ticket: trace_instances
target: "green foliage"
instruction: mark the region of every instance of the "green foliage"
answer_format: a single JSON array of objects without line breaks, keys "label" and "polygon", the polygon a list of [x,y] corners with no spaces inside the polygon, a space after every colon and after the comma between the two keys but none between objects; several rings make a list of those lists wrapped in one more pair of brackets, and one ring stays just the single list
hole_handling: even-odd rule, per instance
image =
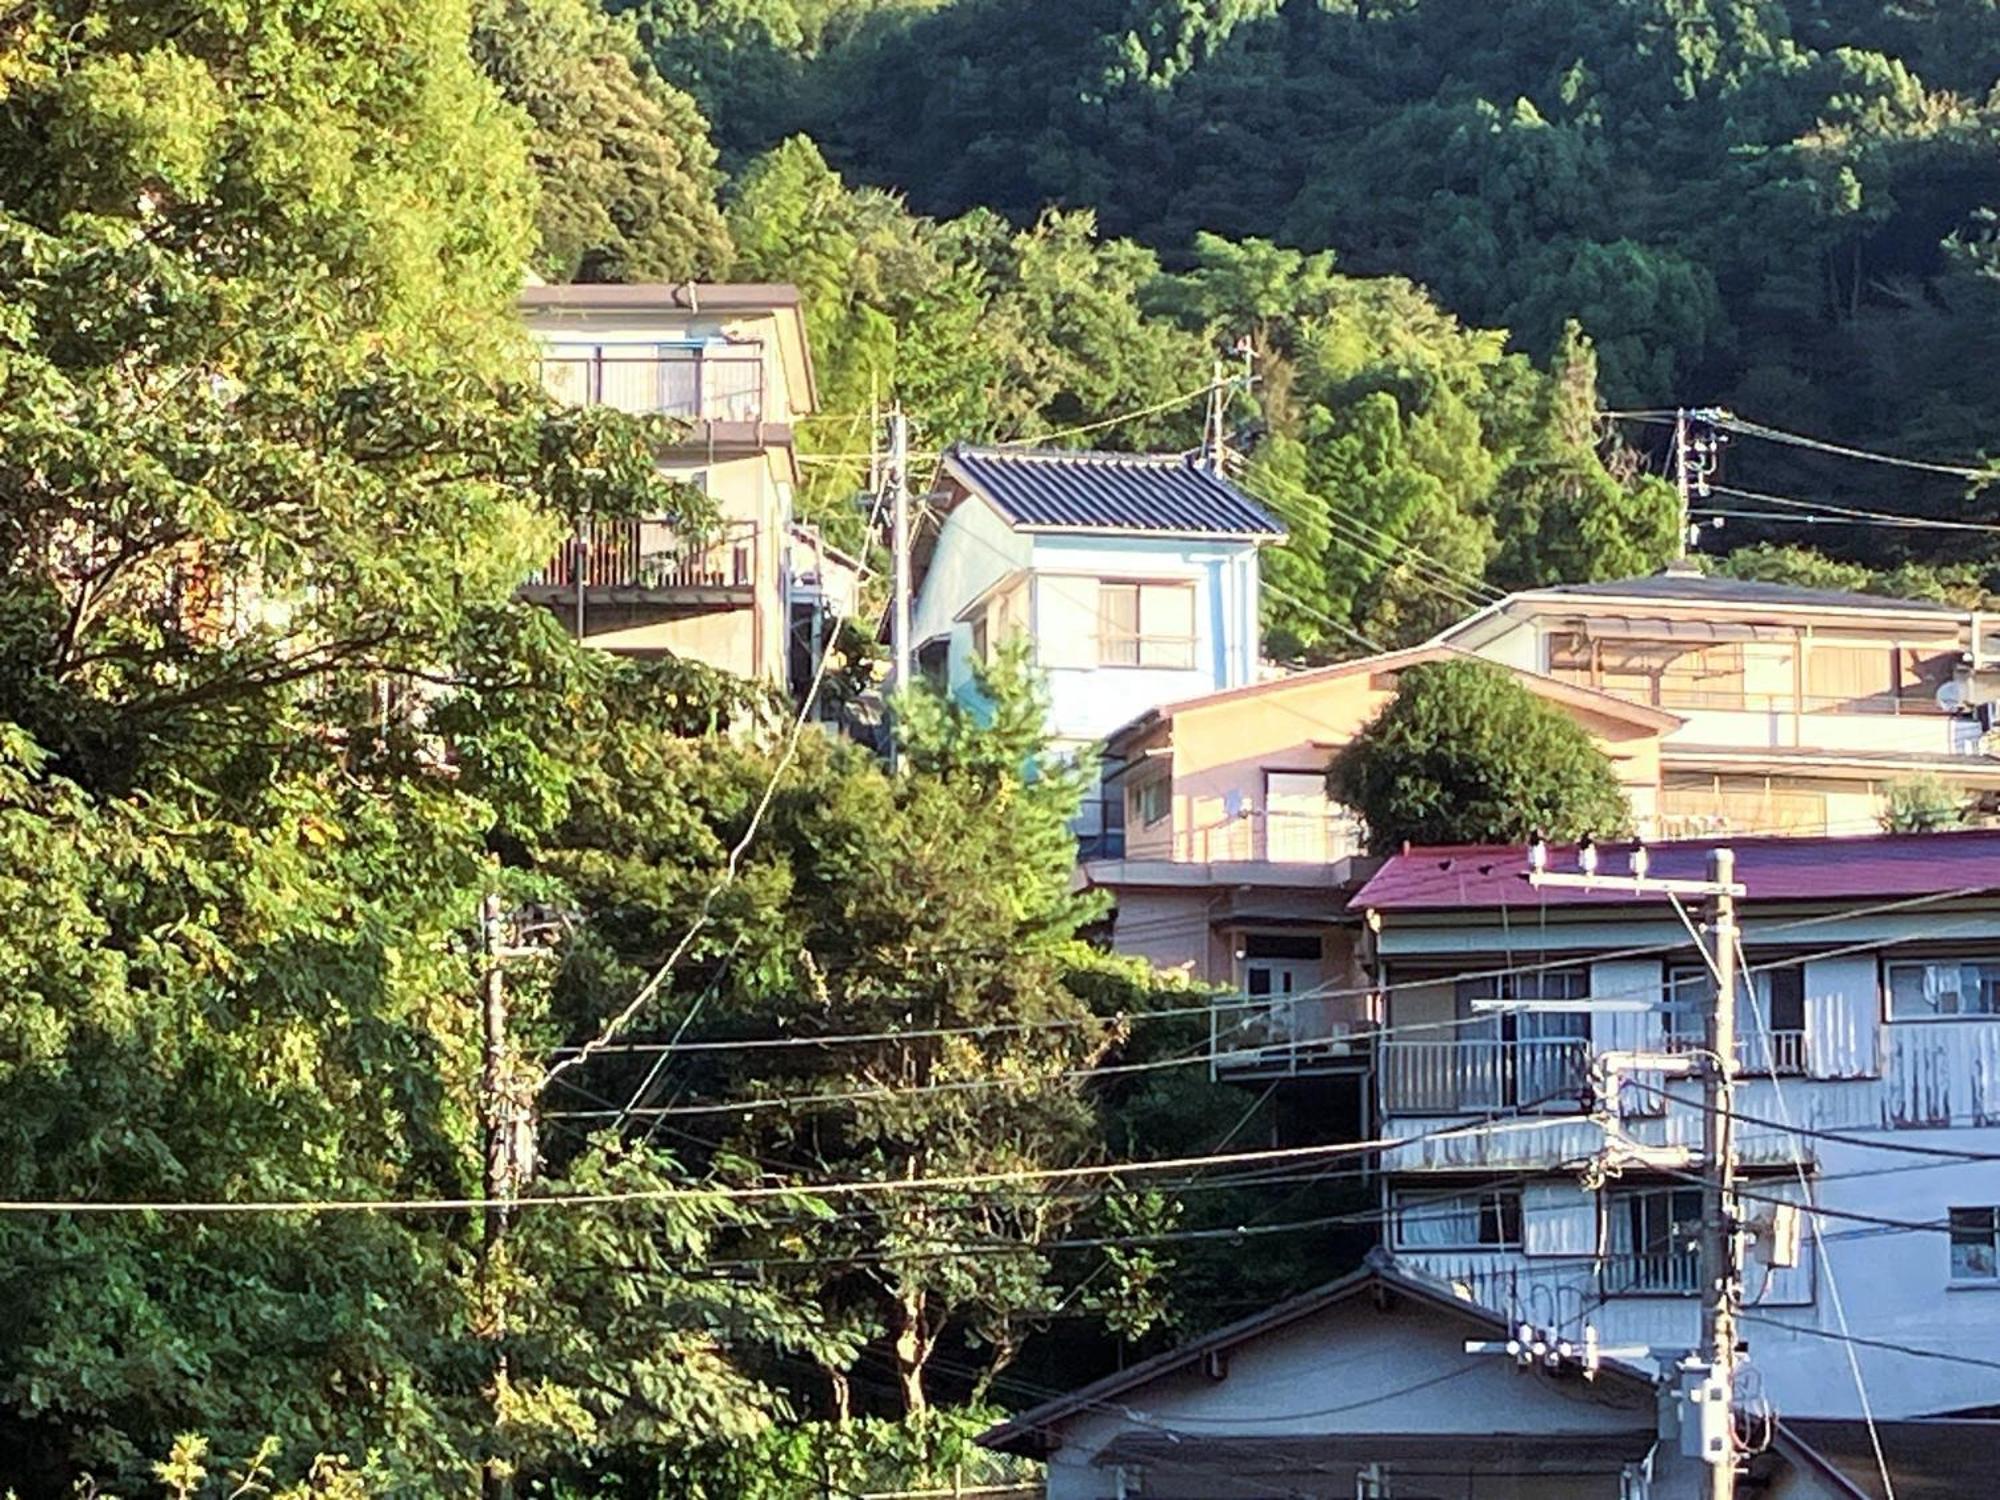
[{"label": "green foliage", "polygon": [[1967,796],[1933,773],[1919,773],[1891,781],[1886,789],[1884,805],[1880,820],[1883,831],[1889,833],[1930,833],[1963,826],[1970,820]]},{"label": "green foliage", "polygon": [[[941,4],[643,0],[662,70],[703,95],[739,160],[792,133],[810,134],[852,180],[907,192],[916,210],[948,220],[988,210],[1028,227],[1052,207],[1092,211],[1108,233],[1139,240],[1177,270],[1250,236],[1270,236],[1310,268],[1335,251],[1349,274],[1407,276],[1468,325],[1508,330],[1514,347],[1541,361],[1562,355],[1572,322],[1594,346],[1608,405],[1647,407],[1714,402],[1789,427],[1891,451],[1976,458],[2000,418],[2000,270],[1993,253],[1992,205],[2000,199],[2000,17],[1985,3],[1876,6],[1854,0],[1507,0],[1474,8],[1441,0],[1359,5],[1300,0],[962,0]],[[1658,553],[1659,493],[1577,467],[1574,444],[1534,440],[1525,421],[1484,442],[1505,468],[1521,450],[1525,540],[1515,544],[1511,481],[1475,516],[1493,523],[1484,541],[1420,483],[1401,483],[1376,501],[1444,528],[1434,552],[1493,565],[1504,585],[1562,566],[1596,577]],[[1962,486],[1905,471],[1868,471],[1794,451],[1744,443],[1730,455],[1731,482],[1756,491],[1868,501],[1939,517],[1964,513]],[[1965,537],[1820,526],[1831,550],[1873,565],[1961,560]],[[1234,247],[1250,285],[1293,297],[1279,251]],[[1591,538],[1582,559],[1567,558],[1563,515],[1608,511],[1619,538]],[[1415,587],[1395,579],[1377,630],[1422,627]],[[1288,654],[1325,650],[1304,617],[1273,618],[1273,641]],[[1732,519],[1726,543],[1797,538],[1793,524]],[[1230,303],[1229,341],[1270,320],[1255,298]]]},{"label": "green foliage", "polygon": [[[1070,888],[1081,772],[1049,758],[1037,685],[1020,659],[1004,656],[986,675],[977,707],[919,692],[898,704],[906,768],[896,777],[853,749],[806,736],[778,784],[733,884],[711,897],[714,874],[745,830],[779,758],[758,736],[687,738],[653,717],[645,673],[622,669],[598,689],[607,717],[582,735],[567,816],[551,830],[521,830],[524,853],[588,920],[555,979],[554,1017],[574,1037],[593,1033],[707,905],[708,914],[645,1028],[696,1022],[713,1038],[909,1032],[909,1038],[821,1049],[707,1051],[654,1068],[654,1057],[608,1055],[588,1073],[590,1094],[636,1104],[639,1134],[665,1133],[723,1171],[748,1163],[802,1182],[1035,1171],[1089,1162],[1103,1147],[1098,1095],[1084,1072],[1111,1055],[1123,1038],[1112,1014],[1157,1003],[1140,972],[1096,958],[1075,936],[1097,908]],[[907,1412],[925,1410],[938,1380],[976,1393],[1019,1354],[1024,1337],[1061,1300],[1073,1269],[1041,1247],[1094,1212],[1089,1183],[1055,1195],[1039,1183],[997,1184],[960,1193],[843,1198],[826,1218],[782,1214],[737,1236],[770,1282],[819,1308],[828,1334],[812,1353],[830,1390],[888,1378]],[[1138,1260],[1106,1268],[1099,1289],[1157,1303],[1158,1265]],[[685,1119],[646,1113],[672,1099]]]},{"label": "green foliage", "polygon": [[509,102],[523,110],[531,121],[530,151],[540,183],[536,268],[551,281],[675,281],[723,278],[732,256],[728,233],[715,197],[719,181],[707,122],[690,96],[661,81],[626,26],[611,20],[590,0],[479,0],[473,38],[474,52]]},{"label": "green foliage", "polygon": [[1468,659],[1423,663],[1403,671],[1395,696],[1373,722],[1336,754],[1329,770],[1329,794],[1365,817],[1373,852],[1391,853],[1405,841],[1430,845],[1526,841],[1537,832],[1553,840],[1620,836],[1631,829],[1630,808],[1605,756],[1574,719],[1538,699],[1501,667]]}]

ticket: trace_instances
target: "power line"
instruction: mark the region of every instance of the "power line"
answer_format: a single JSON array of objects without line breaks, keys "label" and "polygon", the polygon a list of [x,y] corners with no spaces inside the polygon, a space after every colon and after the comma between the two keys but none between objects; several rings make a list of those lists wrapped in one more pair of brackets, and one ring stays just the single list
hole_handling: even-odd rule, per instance
[{"label": "power line", "polygon": [[[1850,1371],[1887,1500],[1895,1500],[1895,1492],[1861,1365],[1853,1345],[1846,1348]],[[1852,1332],[1832,1259],[1827,1255],[1818,1217],[1807,1220],[1819,1260],[1824,1267],[1831,1299],[1842,1336]],[[1753,994],[1750,1010],[1769,1056],[1775,1057],[1775,1044],[1763,1008],[1755,1003]],[[1801,1153],[1793,1151],[1793,1164],[1802,1199],[1810,1203],[1811,1191]],[[1789,1131],[1792,1118],[1781,1080],[1773,1076],[1773,1092],[1778,1111]],[[1751,971],[1738,934],[1733,927],[1730,934],[1738,961],[1746,975]],[[1731,984],[1732,993],[1720,997],[1717,1004],[1734,1009],[1738,999]]]},{"label": "power line", "polygon": [[[1906,515],[1803,499],[1712,483],[1709,487],[1713,493],[1802,511],[1820,513],[1831,522],[1833,518],[1851,518],[1855,524],[1869,523],[1901,528],[1953,530],[1989,534],[2000,533],[2000,524]],[[1765,518],[1758,512],[1713,512],[1717,513]]]},{"label": "power line", "polygon": [[[1006,1184],[1115,1178],[1200,1167],[1366,1154],[1403,1142],[1373,1138],[1359,1142],[1147,1160],[912,1178],[855,1179],[829,1183],[727,1187],[672,1187],[609,1192],[526,1195],[506,1201],[510,1210],[675,1203],[759,1202],[822,1196],[863,1196],[943,1190],[956,1191]],[[44,1214],[221,1216],[287,1214],[469,1212],[490,1206],[485,1198],[434,1198],[386,1199],[216,1200],[0,1200],[0,1214]],[[1549,1116],[1457,1127],[1433,1137],[1525,1133],[1567,1123],[1567,1116]]]},{"label": "power line", "polygon": [[[780,783],[795,759],[813,708],[834,654],[830,648],[821,654],[779,757],[743,831],[730,850],[721,875],[707,889],[695,917],[663,961],[627,1003],[605,1023],[592,1038],[567,1057],[558,1060],[544,1072],[537,1092],[546,1088],[552,1080],[591,1058],[596,1048],[613,1040],[656,996],[697,937],[710,923],[715,902],[737,878],[742,860],[775,799]],[[866,525],[872,535],[888,497],[886,491],[877,494]],[[835,611],[835,633],[847,617]]]},{"label": "power line", "polygon": [[1726,412],[1708,413],[1710,425],[1744,436],[1847,458],[1986,483],[2000,476],[1991,468],[1926,461],[1833,443],[1742,419]]}]

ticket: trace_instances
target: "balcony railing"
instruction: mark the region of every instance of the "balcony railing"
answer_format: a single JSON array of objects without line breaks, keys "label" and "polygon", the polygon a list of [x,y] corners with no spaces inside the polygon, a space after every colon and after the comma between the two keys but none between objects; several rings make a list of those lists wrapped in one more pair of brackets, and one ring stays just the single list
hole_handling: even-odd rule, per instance
[{"label": "balcony railing", "polygon": [[[1739,1038],[1737,1045],[1738,1068],[1741,1073],[1763,1076],[1803,1076],[1806,1072],[1807,1042],[1804,1030],[1786,1029],[1767,1032],[1760,1030]],[[1705,1038],[1698,1032],[1667,1033],[1662,1042],[1661,1050],[1676,1054],[1699,1053],[1705,1048]]]},{"label": "balcony railing", "polygon": [[755,422],[764,419],[764,361],[761,355],[710,355],[691,351],[682,353],[548,355],[541,360],[541,376],[545,389],[556,399],[572,405],[606,405],[632,413],[661,415],[688,420]]},{"label": "balcony railing", "polygon": [[649,593],[747,591],[755,586],[755,525],[750,522],[730,523],[715,535],[689,538],[667,521],[640,519],[601,519],[590,522],[582,534],[565,540],[550,563],[527,580],[530,588],[637,591]]},{"label": "balcony railing", "polygon": [[1580,1108],[1588,1088],[1590,1043],[1577,1037],[1548,1039],[1391,1042],[1382,1045],[1379,1071],[1382,1111],[1389,1114],[1457,1114],[1508,1108]]},{"label": "balcony railing", "polygon": [[1179,830],[1173,838],[1173,858],[1178,861],[1266,861],[1276,863],[1325,864],[1366,852],[1366,828],[1358,817],[1340,810],[1325,813],[1254,812],[1201,827]]},{"label": "balcony railing", "polygon": [[1335,1016],[1330,1013],[1338,1002],[1318,996],[1274,998],[1267,1006],[1230,1002],[1211,1009],[1211,1076],[1241,1078],[1361,1071],[1366,1065],[1374,1023],[1363,1015]]},{"label": "balcony railing", "polygon": [[1610,1295],[1694,1295],[1700,1288],[1699,1256],[1692,1246],[1647,1254],[1619,1253],[1607,1258],[1603,1270],[1604,1291]]}]

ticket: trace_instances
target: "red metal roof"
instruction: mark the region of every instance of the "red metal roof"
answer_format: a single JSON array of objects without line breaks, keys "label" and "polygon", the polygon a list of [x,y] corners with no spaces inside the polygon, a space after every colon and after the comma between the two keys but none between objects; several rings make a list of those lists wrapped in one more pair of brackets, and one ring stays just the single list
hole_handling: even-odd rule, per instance
[{"label": "red metal roof", "polygon": [[[2000,830],[1847,837],[1772,837],[1726,838],[1649,844],[1649,876],[1696,880],[1706,877],[1709,850],[1726,846],[1736,851],[1735,879],[1747,888],[1747,901],[1832,901],[2000,889]],[[1407,910],[1631,904],[1637,897],[1613,891],[1531,887],[1527,881],[1527,850],[1522,845],[1417,846],[1390,858],[1350,901],[1352,909]],[[1627,875],[1632,843],[1599,844],[1601,874]],[[1550,846],[1548,864],[1552,873],[1577,871],[1576,846]]]}]

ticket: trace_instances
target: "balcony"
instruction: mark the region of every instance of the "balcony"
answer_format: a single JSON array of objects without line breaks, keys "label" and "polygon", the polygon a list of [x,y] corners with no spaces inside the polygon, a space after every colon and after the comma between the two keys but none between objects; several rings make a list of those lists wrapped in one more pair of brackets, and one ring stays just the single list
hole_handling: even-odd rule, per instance
[{"label": "balcony", "polygon": [[1508,1109],[1581,1109],[1589,1090],[1590,1043],[1586,1039],[1565,1037],[1512,1040],[1401,1041],[1385,1043],[1380,1050],[1379,1085],[1382,1111],[1390,1115],[1458,1115]]},{"label": "balcony", "polygon": [[1603,1293],[1608,1296],[1693,1296],[1701,1287],[1699,1256],[1692,1246],[1644,1254],[1619,1253],[1606,1258],[1602,1273]]},{"label": "balcony", "polygon": [[1251,811],[1201,827],[1176,830],[1171,858],[1181,862],[1237,862],[1260,861],[1284,864],[1327,864],[1366,852],[1365,827],[1356,816],[1341,810],[1324,813],[1307,813]]},{"label": "balcony", "polygon": [[[1737,1045],[1738,1072],[1744,1075],[1789,1077],[1806,1075],[1807,1035],[1802,1029],[1758,1029],[1739,1037]],[[1702,1034],[1670,1033],[1663,1039],[1661,1050],[1674,1054],[1698,1053],[1705,1048]]]},{"label": "balcony", "polygon": [[1221,1003],[1211,1009],[1211,1076],[1219,1079],[1244,1080],[1365,1072],[1368,1065],[1375,1024],[1365,1016],[1335,1016],[1335,999],[1307,995],[1275,999],[1267,1004]]},{"label": "balcony", "polygon": [[602,351],[546,354],[540,364],[543,387],[554,398],[570,405],[605,405],[636,414],[659,415],[690,421],[754,423],[763,420],[765,400],[764,360],[761,354],[712,355],[697,350],[619,354]]},{"label": "balcony", "polygon": [[547,565],[530,576],[519,591],[525,599],[551,605],[587,598],[592,606],[629,606],[691,611],[751,606],[756,587],[756,528],[753,522],[732,522],[713,535],[689,537],[665,520],[630,518],[591,521],[580,534],[567,539]]}]

